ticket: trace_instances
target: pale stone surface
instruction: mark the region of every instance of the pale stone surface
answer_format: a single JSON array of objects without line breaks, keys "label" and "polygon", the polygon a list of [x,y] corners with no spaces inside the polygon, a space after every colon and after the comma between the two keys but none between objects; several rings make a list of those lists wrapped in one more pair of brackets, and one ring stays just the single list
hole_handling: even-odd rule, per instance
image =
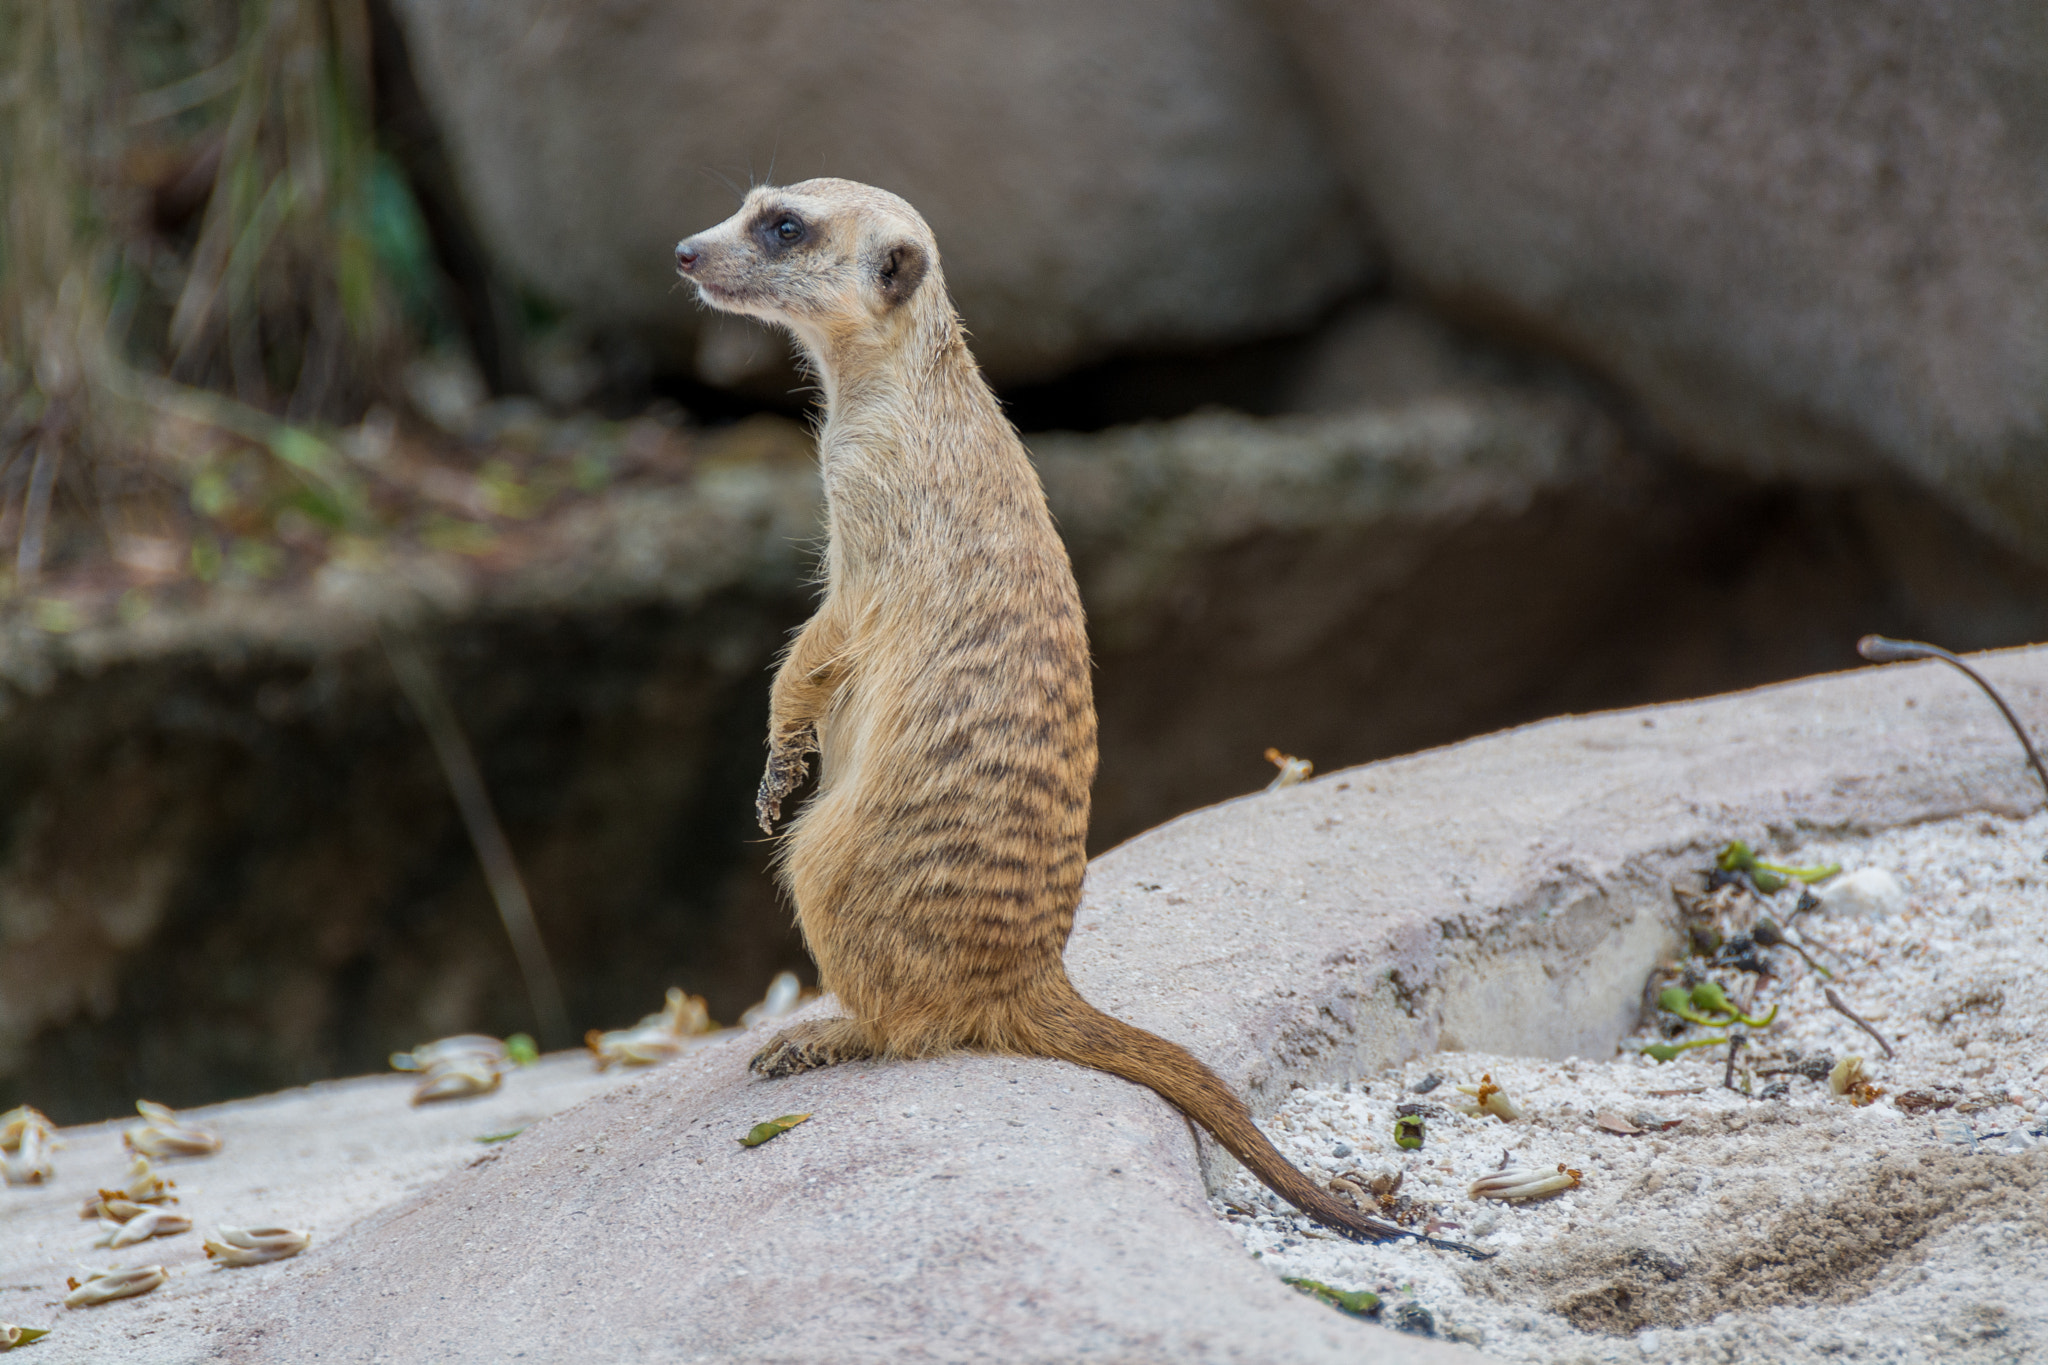
[{"label": "pale stone surface", "polygon": [[1637,395],[1661,423],[1703,455],[1754,474],[1817,483],[1855,479],[1874,465],[1907,474],[2007,541],[2048,557],[2048,550],[2048,129],[2048,28],[2026,3],[1919,4],[1827,0],[1761,9],[1735,2],[1646,7],[1603,0],[1529,6],[1506,0],[1451,6],[1424,0],[1276,0],[1272,7],[1324,105],[1331,137],[1396,269],[1446,305],[1593,362]]},{"label": "pale stone surface", "polygon": [[1899,913],[1906,903],[1905,891],[1894,875],[1882,868],[1863,868],[1846,874],[1822,888],[1817,894],[1824,908],[1831,914],[1870,917],[1880,917]]},{"label": "pale stone surface", "polygon": [[599,5],[540,0],[403,0],[399,5],[420,83],[452,153],[472,214],[495,256],[528,286],[592,322],[661,337],[715,384],[780,364],[784,344],[744,322],[711,328],[673,277],[673,244],[733,212],[733,185],[833,174],[902,193],[931,221],[978,359],[1003,381],[1044,376],[1116,350],[1211,343],[1299,328],[1361,280],[1365,241],[1277,38],[1240,0],[1155,0],[1106,6],[1086,0],[1017,0],[968,6],[643,0]]},{"label": "pale stone surface", "polygon": [[[1449,1346],[1386,1335],[1293,1295],[1242,1254],[1206,1210],[1185,1125],[1146,1091],[1050,1062],[969,1058],[909,1065],[861,1065],[773,1084],[745,1077],[743,1044],[715,1047],[537,1126],[487,1161],[322,1243],[224,1316],[182,1358],[258,1361],[562,1359],[1229,1360],[1451,1359]],[[1097,860],[1069,960],[1084,993],[1125,1017],[1187,1042],[1265,1107],[1297,1080],[1342,1078],[1446,1044],[1547,1056],[1596,1055],[1633,1023],[1643,969],[1673,942],[1667,880],[1736,833],[1774,845],[1811,830],[1884,828],[1970,810],[2030,811],[2040,799],[2001,719],[1965,684],[1924,665],[1897,666],[1700,703],[1552,722],[1188,815]],[[1983,659],[2023,716],[2048,709],[2048,650]],[[814,1119],[752,1152],[734,1140],[759,1118],[810,1110]]]}]

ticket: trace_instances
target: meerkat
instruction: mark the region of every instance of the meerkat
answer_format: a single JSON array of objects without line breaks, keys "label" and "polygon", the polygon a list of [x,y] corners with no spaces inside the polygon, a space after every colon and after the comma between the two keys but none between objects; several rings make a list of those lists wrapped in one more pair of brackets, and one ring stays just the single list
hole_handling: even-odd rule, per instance
[{"label": "meerkat", "polygon": [[1153,1089],[1203,1128],[1272,1190],[1314,1219],[1362,1239],[1419,1235],[1348,1207],[1292,1166],[1256,1126],[1248,1106],[1188,1050],[1095,1009],[1071,985],[1062,959],[1080,897],[1097,739],[1084,615],[1070,564],[1029,455],[969,352],[929,226],[903,198],[853,181],[821,179],[753,189],[733,217],[678,244],[677,269],[709,307],[778,324],[795,336],[823,393],[818,445],[828,514],[822,604],[785,653],[772,685],[768,755],[756,807],[761,829],[773,835],[784,802],[819,757],[817,788],[782,836],[776,862],[823,985],[847,1013],[783,1031],[749,1065],[774,1078],[864,1057],[921,1058],[962,1050],[1050,1057],[1094,1068]]}]

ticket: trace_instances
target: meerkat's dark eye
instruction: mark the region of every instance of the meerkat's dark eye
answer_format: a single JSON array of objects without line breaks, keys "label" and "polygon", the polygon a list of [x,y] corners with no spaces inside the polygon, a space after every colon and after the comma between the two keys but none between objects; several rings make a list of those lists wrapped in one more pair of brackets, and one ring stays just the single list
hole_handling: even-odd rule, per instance
[{"label": "meerkat's dark eye", "polygon": [[793,243],[803,236],[803,224],[796,217],[786,215],[777,221],[773,229],[777,237],[784,243]]}]

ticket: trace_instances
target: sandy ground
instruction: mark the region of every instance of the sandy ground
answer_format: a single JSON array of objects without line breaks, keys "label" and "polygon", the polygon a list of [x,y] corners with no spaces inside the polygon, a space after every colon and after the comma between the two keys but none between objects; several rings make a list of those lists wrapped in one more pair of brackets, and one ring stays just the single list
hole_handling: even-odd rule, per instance
[{"label": "sandy ground", "polygon": [[[1792,921],[1846,1003],[1893,1042],[1894,1058],[1824,1001],[1824,981],[1787,948],[1770,954],[1780,980],[1760,982],[1753,1014],[1781,1005],[1774,1025],[1753,1032],[1730,1089],[1723,1085],[1728,1048],[1695,1048],[1664,1064],[1626,1049],[1666,1037],[1647,1028],[1612,1058],[1553,1061],[1443,1052],[1350,1083],[1299,1090],[1267,1124],[1284,1151],[1323,1176],[1403,1174],[1398,1194],[1421,1202],[1418,1219],[1500,1255],[1482,1264],[1408,1243],[1357,1247],[1312,1228],[1243,1175],[1211,1199],[1251,1252],[1279,1274],[1382,1295],[1382,1321],[1409,1320],[1509,1361],[2023,1361],[2048,1353],[2048,964],[2048,815],[2021,822],[1975,816],[1854,840],[1812,841],[1765,855],[1785,862],[1889,869],[1908,894],[1897,914],[1814,909]],[[1469,1198],[1468,1186],[1503,1163],[1581,1172],[1577,1189],[1521,1204]],[[1883,1097],[1861,1106],[1790,1066],[1858,1054]],[[1459,1085],[1490,1075],[1526,1113],[1517,1123],[1459,1113]],[[1403,1152],[1391,1140],[1395,1107],[1427,1104],[1425,1147]],[[1785,921],[1798,897],[1791,888],[1773,897],[1772,914]],[[1753,978],[1720,968],[1710,973],[1733,991]],[[1609,1132],[1602,1115],[1643,1131]],[[1444,1082],[1417,1094],[1431,1072]]]},{"label": "sandy ground", "polygon": [[[50,1336],[19,1351],[24,1365],[64,1365],[87,1361],[146,1365],[193,1360],[225,1309],[297,1272],[293,1260],[232,1270],[211,1268],[200,1247],[216,1225],[279,1224],[311,1232],[317,1241],[411,1195],[493,1149],[481,1139],[525,1128],[592,1095],[633,1083],[635,1072],[596,1072],[588,1052],[554,1054],[508,1075],[494,1094],[413,1107],[413,1078],[396,1074],[344,1080],[191,1111],[184,1116],[218,1133],[224,1148],[213,1157],[162,1162],[162,1173],[176,1182],[179,1211],[194,1219],[193,1231],[112,1251],[93,1247],[99,1225],[80,1219],[79,1209],[100,1185],[115,1184],[129,1162],[119,1134],[142,1120],[63,1129],[52,1181],[41,1186],[0,1188],[0,1321],[53,1330]],[[67,1276],[81,1275],[81,1268],[153,1265],[167,1268],[169,1282],[145,1296],[85,1309],[62,1308]]]}]

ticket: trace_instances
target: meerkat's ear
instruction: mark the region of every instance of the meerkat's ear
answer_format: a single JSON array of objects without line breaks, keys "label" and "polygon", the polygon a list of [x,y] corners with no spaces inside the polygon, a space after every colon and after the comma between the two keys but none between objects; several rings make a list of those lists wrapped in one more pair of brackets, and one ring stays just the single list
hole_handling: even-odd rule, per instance
[{"label": "meerkat's ear", "polygon": [[915,243],[901,242],[882,252],[877,263],[879,287],[884,300],[891,309],[902,304],[915,294],[927,271],[928,265],[927,253]]}]

